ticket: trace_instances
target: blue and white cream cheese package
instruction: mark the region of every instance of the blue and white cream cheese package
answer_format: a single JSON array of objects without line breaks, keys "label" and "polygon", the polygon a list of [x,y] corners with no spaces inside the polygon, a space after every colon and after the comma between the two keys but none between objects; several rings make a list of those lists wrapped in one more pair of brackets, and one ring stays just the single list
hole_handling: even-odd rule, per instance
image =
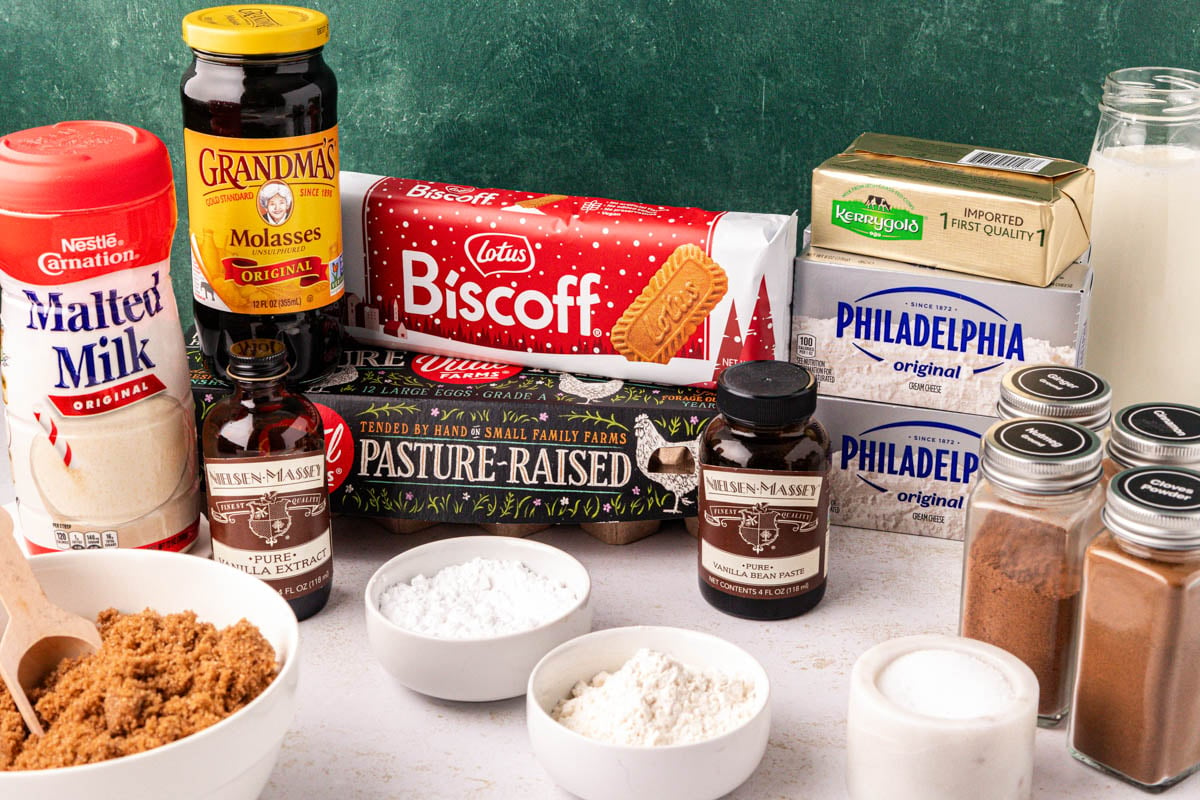
[{"label": "blue and white cream cheese package", "polygon": [[864,400],[994,417],[1002,376],[1013,368],[1038,363],[1081,366],[1084,361],[1092,272],[1086,263],[1074,262],[1049,287],[1034,287],[809,246],[796,261],[791,360],[813,372],[819,380],[822,396]]},{"label": "blue and white cream cheese package", "polygon": [[980,438],[996,420],[991,416],[965,414],[822,396],[816,411],[831,436],[832,455],[829,476],[831,497],[830,520],[832,524],[958,540],[964,537],[966,500],[980,469]]}]

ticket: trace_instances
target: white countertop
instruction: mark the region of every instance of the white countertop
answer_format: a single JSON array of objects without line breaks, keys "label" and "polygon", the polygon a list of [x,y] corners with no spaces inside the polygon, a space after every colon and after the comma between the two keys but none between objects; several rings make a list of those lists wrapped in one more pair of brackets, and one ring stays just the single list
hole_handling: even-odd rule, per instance
[{"label": "white countertop", "polygon": [[[605,545],[574,527],[551,528],[532,537],[569,551],[590,570],[594,589],[595,629],[636,624],[661,624],[704,630],[739,644],[761,661],[773,682],[772,734],[766,756],[753,777],[729,797],[744,800],[809,797],[821,800],[844,799],[844,741],[849,672],[858,654],[884,639],[926,632],[952,633],[956,631],[962,543],[841,528],[832,530],[829,589],[820,606],[805,616],[778,622],[753,622],[727,616],[706,605],[697,588],[694,539],[677,523],[644,540],[625,546]],[[395,798],[570,798],[554,785],[530,752],[524,722],[524,698],[479,704],[438,701],[412,692],[395,683],[370,654],[365,632],[362,592],[373,570],[396,553],[438,537],[475,534],[477,529],[442,527],[407,535],[391,535],[367,520],[335,519],[335,572],[332,599],[320,614],[302,623],[300,708],[263,799],[275,800],[334,796],[348,800]],[[1146,797],[1144,793],[1083,766],[1067,754],[1064,730],[1038,730],[1034,797],[1040,800],[1115,800]],[[1168,793],[1166,797],[1200,798],[1200,778],[1193,778]]]}]

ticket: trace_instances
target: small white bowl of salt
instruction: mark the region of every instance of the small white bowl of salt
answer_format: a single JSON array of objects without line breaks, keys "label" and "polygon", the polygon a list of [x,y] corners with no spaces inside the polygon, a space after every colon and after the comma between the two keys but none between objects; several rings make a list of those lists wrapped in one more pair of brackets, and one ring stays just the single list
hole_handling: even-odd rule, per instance
[{"label": "small white bowl of salt", "polygon": [[436,698],[459,701],[493,701],[522,695],[534,665],[553,648],[592,629],[591,579],[580,561],[559,549],[533,540],[488,536],[473,536],[439,540],[411,549],[389,560],[375,572],[365,589],[366,626],[371,649],[384,668],[406,687]]}]

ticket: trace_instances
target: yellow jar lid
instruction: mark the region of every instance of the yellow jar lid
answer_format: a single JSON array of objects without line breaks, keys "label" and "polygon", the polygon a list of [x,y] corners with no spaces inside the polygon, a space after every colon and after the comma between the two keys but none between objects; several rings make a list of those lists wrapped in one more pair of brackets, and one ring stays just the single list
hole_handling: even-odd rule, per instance
[{"label": "yellow jar lid", "polygon": [[182,25],[183,39],[192,49],[223,55],[256,55],[293,53],[316,49],[329,41],[329,22],[327,16],[319,11],[284,5],[229,5],[195,11],[184,17]]}]

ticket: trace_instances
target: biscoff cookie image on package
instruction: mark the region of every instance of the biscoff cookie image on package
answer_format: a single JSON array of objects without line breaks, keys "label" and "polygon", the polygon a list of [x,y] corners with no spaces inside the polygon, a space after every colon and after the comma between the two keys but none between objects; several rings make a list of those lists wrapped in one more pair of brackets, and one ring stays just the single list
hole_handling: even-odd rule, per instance
[{"label": "biscoff cookie image on package", "polygon": [[725,271],[697,245],[682,245],[675,250],[613,327],[611,340],[616,350],[631,361],[668,362],[726,294],[728,283]]}]

